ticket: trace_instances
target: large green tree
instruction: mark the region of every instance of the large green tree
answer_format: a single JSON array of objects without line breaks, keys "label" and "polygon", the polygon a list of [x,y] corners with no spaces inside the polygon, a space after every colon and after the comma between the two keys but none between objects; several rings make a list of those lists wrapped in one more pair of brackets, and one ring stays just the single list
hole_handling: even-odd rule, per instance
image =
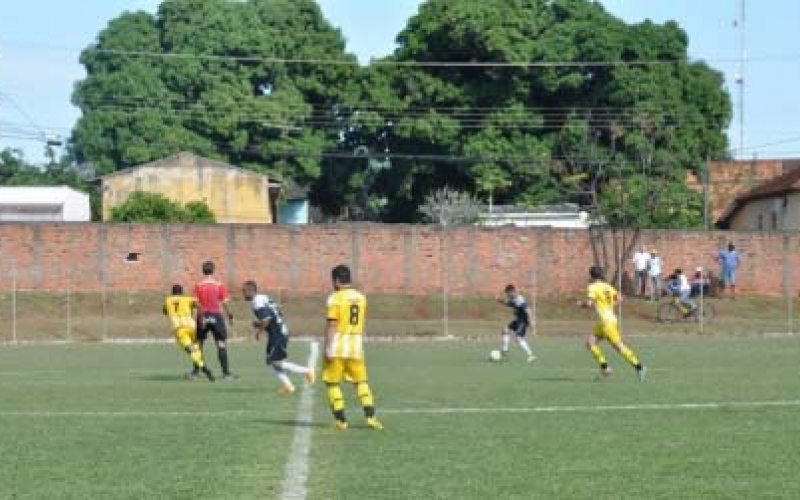
[{"label": "large green tree", "polygon": [[703,63],[688,61],[686,33],[674,22],[628,24],[606,12],[598,2],[586,0],[427,0],[398,36],[395,53],[361,68],[345,50],[343,36],[325,20],[314,0],[166,0],[155,15],[129,12],[112,21],[81,57],[89,76],[78,84],[73,98],[84,113],[73,134],[79,161],[93,161],[101,173],[159,158],[183,149],[313,185],[312,200],[327,213],[395,221],[421,220],[420,206],[428,195],[446,186],[501,203],[535,204],[570,201],[592,206],[611,224],[690,226],[699,221],[699,195],[685,188],[686,171],[699,168],[707,158],[723,158],[727,148],[725,133],[732,111],[721,74]]},{"label": "large green tree", "polygon": [[[647,204],[697,206],[698,196],[685,188],[686,171],[699,168],[707,158],[724,157],[727,145],[724,132],[732,112],[721,74],[701,62],[688,62],[686,33],[674,22],[658,25],[651,22],[629,25],[607,13],[599,3],[582,0],[502,0],[482,2],[467,0],[428,0],[397,38],[399,47],[393,55],[375,64],[375,84],[389,90],[372,90],[366,95],[374,99],[367,117],[372,124],[392,123],[389,145],[398,158],[382,177],[392,180],[383,187],[392,194],[385,216],[393,220],[407,219],[430,191],[445,185],[482,194],[499,202],[529,204],[570,201],[596,206],[613,225],[634,219],[642,226],[663,225],[667,216],[671,224],[692,225],[700,219],[690,211],[664,208],[665,217],[652,217]],[[632,201],[623,212],[612,205],[613,195],[597,196],[608,186],[614,186]],[[379,151],[380,145],[375,127],[362,126],[364,143]],[[617,182],[638,174],[643,182]]]},{"label": "large green tree", "polygon": [[[324,19],[314,0],[253,0],[234,2],[219,0],[164,0],[156,15],[140,12],[124,14],[110,22],[93,45],[83,51],[81,58],[88,76],[76,86],[73,99],[83,113],[73,133],[79,159],[93,161],[102,174],[185,150],[306,183],[316,180],[320,174],[320,153],[335,146],[339,132],[329,126],[342,92],[357,69],[353,57],[345,53],[343,36]],[[330,60],[354,62],[349,65],[323,64]]]}]

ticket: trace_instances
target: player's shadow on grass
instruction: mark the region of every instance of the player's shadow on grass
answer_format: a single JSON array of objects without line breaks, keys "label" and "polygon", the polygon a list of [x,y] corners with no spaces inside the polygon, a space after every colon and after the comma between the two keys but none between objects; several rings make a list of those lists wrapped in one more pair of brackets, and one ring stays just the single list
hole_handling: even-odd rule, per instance
[{"label": "player's shadow on grass", "polygon": [[327,428],[331,427],[331,423],[321,422],[317,422],[299,421],[291,418],[279,419],[269,418],[267,419],[259,419],[255,422],[265,423],[272,426],[293,427],[322,428]]},{"label": "player's shadow on grass", "polygon": [[225,382],[219,382],[214,384],[215,388],[228,393],[264,393],[266,389],[259,387],[232,387],[229,383]]},{"label": "player's shadow on grass", "polygon": [[146,381],[157,382],[181,382],[192,383],[192,381],[186,378],[185,374],[159,373],[153,373],[140,376],[139,378]]}]

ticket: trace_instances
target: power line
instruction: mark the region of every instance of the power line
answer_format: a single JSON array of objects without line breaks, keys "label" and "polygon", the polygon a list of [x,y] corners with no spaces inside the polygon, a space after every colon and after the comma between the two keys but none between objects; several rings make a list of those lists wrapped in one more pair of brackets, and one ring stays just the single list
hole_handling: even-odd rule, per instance
[{"label": "power line", "polygon": [[3,92],[0,92],[0,100],[3,100],[10,104],[32,127],[39,131],[43,139],[46,135],[45,132],[22,107],[9,95]]},{"label": "power line", "polygon": [[794,136],[770,142],[759,144],[749,146],[741,148],[741,152],[747,151],[770,147],[779,145],[795,143],[800,141],[800,136]]},{"label": "power line", "polygon": [[[389,59],[372,59],[369,63],[382,66],[456,67],[592,67],[615,66],[634,66],[676,64],[684,64],[696,62],[719,63],[737,63],[741,60],[740,56],[716,57],[618,61],[496,61],[396,61]],[[87,47],[83,48],[4,39],[0,38],[0,43],[8,47],[57,51],[87,51],[115,55],[123,55],[156,58],[187,58],[228,61],[294,64],[342,65],[361,65],[354,59],[343,59],[289,58],[262,56],[245,56],[139,51]],[[748,62],[784,62],[800,60],[800,54],[787,53],[783,54],[766,54],[759,56],[748,56]],[[327,40],[328,36],[320,36]]]}]

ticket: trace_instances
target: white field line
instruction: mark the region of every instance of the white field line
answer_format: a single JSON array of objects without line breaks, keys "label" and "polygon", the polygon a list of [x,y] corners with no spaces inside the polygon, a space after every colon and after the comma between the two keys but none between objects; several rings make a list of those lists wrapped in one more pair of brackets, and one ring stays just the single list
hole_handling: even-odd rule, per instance
[{"label": "white field line", "polygon": [[619,405],[563,406],[517,407],[447,407],[433,408],[382,408],[380,413],[389,414],[430,415],[471,414],[519,414],[542,413],[618,412],[633,411],[663,411],[737,409],[764,408],[773,407],[800,407],[800,400],[777,400],[775,401],[743,401],[647,404]]},{"label": "white field line", "polygon": [[[309,474],[309,457],[311,445],[311,432],[313,401],[313,390],[311,386],[304,385],[298,406],[296,420],[296,425],[288,459],[285,470],[281,496],[281,500],[305,500],[307,493],[307,481]],[[319,347],[318,342],[311,342],[307,366],[316,367]]]}]

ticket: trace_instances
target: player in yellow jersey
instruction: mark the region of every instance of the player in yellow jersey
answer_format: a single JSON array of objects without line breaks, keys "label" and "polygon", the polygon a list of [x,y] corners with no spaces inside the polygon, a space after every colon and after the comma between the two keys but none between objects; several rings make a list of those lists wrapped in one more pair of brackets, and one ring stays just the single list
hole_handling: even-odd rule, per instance
[{"label": "player in yellow jersey", "polygon": [[177,284],[172,286],[171,296],[166,297],[163,307],[163,312],[170,320],[177,344],[189,355],[195,368],[205,374],[209,381],[215,381],[212,373],[206,366],[203,359],[202,352],[197,342],[196,331],[198,304],[194,297],[184,295],[182,286]]},{"label": "player in yellow jersey", "polygon": [[645,380],[646,369],[634,352],[623,343],[615,310],[617,303],[622,301],[622,297],[614,287],[605,282],[602,268],[594,266],[589,270],[592,281],[587,290],[588,301],[581,304],[586,307],[594,306],[599,321],[595,326],[592,334],[587,337],[586,346],[600,366],[600,379],[609,376],[612,372],[603,353],[598,344],[602,340],[608,341],[615,350],[636,370],[637,377],[641,383]]},{"label": "player in yellow jersey", "polygon": [[368,383],[364,357],[363,340],[367,303],[365,295],[352,287],[351,270],[345,264],[334,267],[331,274],[334,291],[327,299],[327,323],[324,344],[324,353],[325,359],[322,377],[327,386],[327,394],[337,429],[346,430],[348,425],[345,415],[345,405],[341,385],[343,379],[353,383],[366,418],[367,426],[380,431],[383,427],[375,415],[374,398]]}]

